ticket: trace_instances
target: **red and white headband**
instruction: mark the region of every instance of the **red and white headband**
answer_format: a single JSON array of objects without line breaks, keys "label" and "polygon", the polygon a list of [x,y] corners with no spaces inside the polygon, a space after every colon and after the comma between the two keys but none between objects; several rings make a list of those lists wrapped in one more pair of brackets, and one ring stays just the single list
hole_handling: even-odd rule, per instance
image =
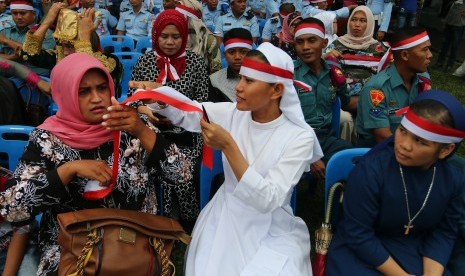
[{"label": "red and white headband", "polygon": [[324,39],[325,37],[325,31],[323,27],[315,23],[301,23],[296,29],[294,37],[296,38],[302,35],[307,34],[311,34],[319,36],[319,37]]},{"label": "red and white headband", "polygon": [[323,2],[327,2],[327,0],[310,0],[310,3],[315,4]]},{"label": "red and white headband", "polygon": [[465,137],[465,131],[462,131],[455,129],[432,123],[422,118],[409,109],[401,121],[402,126],[414,134],[424,139],[435,142],[442,143],[460,143]]},{"label": "red and white headband", "polygon": [[202,14],[198,11],[196,10],[181,4],[176,4],[176,6],[175,10],[176,10],[188,17],[199,20],[203,19],[202,18]]},{"label": "red and white headband", "polygon": [[293,82],[297,86],[307,91],[311,91],[312,87],[300,81],[298,81],[293,79],[294,75],[291,71],[274,66],[264,63],[256,61],[247,57],[243,59],[243,60],[240,72],[241,75],[254,79],[269,83],[280,83]]},{"label": "red and white headband", "polygon": [[29,3],[25,1],[15,1],[10,4],[10,10],[23,10],[34,11],[34,6]]},{"label": "red and white headband", "polygon": [[416,46],[429,40],[429,36],[425,30],[424,32],[396,43],[392,46],[392,51],[408,49]]},{"label": "red and white headband", "polygon": [[238,38],[233,38],[226,41],[225,40],[224,47],[224,51],[226,51],[231,48],[239,48],[239,47],[243,48],[252,49],[252,43],[254,43],[250,40]]}]

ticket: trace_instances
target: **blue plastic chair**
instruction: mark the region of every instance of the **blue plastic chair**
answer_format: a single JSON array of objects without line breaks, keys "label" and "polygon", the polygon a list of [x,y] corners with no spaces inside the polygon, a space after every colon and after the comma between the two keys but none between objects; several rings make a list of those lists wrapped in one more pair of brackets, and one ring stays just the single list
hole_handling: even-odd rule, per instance
[{"label": "blue plastic chair", "polygon": [[325,213],[326,211],[327,201],[330,188],[337,182],[342,182],[346,181],[350,173],[358,161],[358,159],[367,153],[371,148],[353,148],[340,151],[336,153],[331,157],[326,166],[325,183]]},{"label": "blue plastic chair", "polygon": [[[214,154],[213,167],[212,169],[207,168],[204,164],[201,164],[200,173],[200,209],[202,210],[207,204],[210,200],[211,196],[211,188],[214,177],[224,172],[222,160],[222,152],[218,150],[214,150]],[[291,206],[295,215],[296,208],[296,189],[294,189],[291,200]]]},{"label": "blue plastic chair", "polygon": [[30,126],[14,125],[0,125],[0,153],[4,153],[8,155],[7,166],[10,170],[14,170],[20,158],[21,157],[28,142],[30,132],[35,128]]},{"label": "blue plastic chair", "polygon": [[100,42],[102,49],[106,52],[112,53],[117,52],[134,52],[134,40],[131,38],[127,36],[121,35],[105,35],[100,37]]},{"label": "blue plastic chair", "polygon": [[119,99],[118,97],[118,101],[122,101],[126,99],[128,94],[128,83],[131,79],[131,75],[138,58],[143,55],[141,53],[133,52],[115,52],[114,55],[118,57],[119,60],[123,66],[123,71],[124,69],[123,76],[121,82],[121,95]]},{"label": "blue plastic chair", "polygon": [[341,101],[339,97],[336,97],[336,99],[333,103],[331,107],[332,112],[332,116],[331,127],[335,132],[335,135],[338,139],[340,136],[340,123],[341,105]]},{"label": "blue plastic chair", "polygon": [[152,38],[150,37],[145,37],[143,38],[138,40],[137,44],[136,45],[135,52],[139,53],[144,54],[147,52],[152,50]]}]

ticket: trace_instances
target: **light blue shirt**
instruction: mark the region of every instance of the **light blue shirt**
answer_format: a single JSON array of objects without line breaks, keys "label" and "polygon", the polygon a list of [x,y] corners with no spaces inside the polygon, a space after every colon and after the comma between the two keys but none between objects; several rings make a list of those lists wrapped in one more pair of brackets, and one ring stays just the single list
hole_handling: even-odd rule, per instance
[{"label": "light blue shirt", "polygon": [[148,11],[141,9],[137,16],[132,9],[129,11],[121,13],[116,29],[119,31],[125,31],[125,34],[130,37],[137,41],[142,38],[151,35],[152,27],[152,23],[154,19],[154,15]]},{"label": "light blue shirt", "polygon": [[[110,14],[109,10],[99,8],[95,8],[96,13],[98,10],[99,14],[95,19],[95,21],[101,19],[101,21],[96,30],[97,34],[100,36],[105,35],[109,35],[111,34],[110,30],[116,26],[118,22],[117,18]],[[82,12],[82,8],[78,10],[78,12]]]},{"label": "light blue shirt", "polygon": [[105,9],[109,6],[113,5],[112,0],[95,0],[95,5],[94,3],[95,10],[100,9]]},{"label": "light blue shirt", "polygon": [[[390,22],[391,14],[393,5],[393,1],[389,0],[368,0],[366,5],[372,12],[380,27],[379,26],[379,31],[386,32],[387,32]],[[380,22],[379,17],[381,17],[381,21]]]},{"label": "light blue shirt", "polygon": [[279,13],[279,7],[277,2],[273,0],[247,0],[247,4],[249,7],[259,11],[266,14],[265,19],[267,19],[271,17],[274,13]]},{"label": "light blue shirt", "polygon": [[213,32],[214,32],[217,19],[221,16],[221,8],[220,4],[218,4],[216,9],[212,11],[205,5],[203,7],[203,11],[202,20],[209,29]]},{"label": "light blue shirt", "polygon": [[215,35],[218,36],[223,37],[225,33],[233,28],[243,28],[248,30],[251,32],[252,36],[257,38],[260,36],[258,23],[257,19],[254,15],[249,19],[247,19],[248,15],[247,13],[242,14],[238,19],[230,11],[229,13],[219,17],[215,25]]},{"label": "light blue shirt", "polygon": [[[142,9],[152,12],[153,8],[156,7],[159,11],[163,11],[162,0],[144,0],[142,5]],[[123,0],[120,4],[120,13],[123,12],[125,12],[133,9],[131,3],[130,5],[129,0]]]},{"label": "light blue shirt", "polygon": [[[322,10],[317,8],[317,7],[311,5],[307,5],[309,6],[304,7],[302,13],[302,18],[306,18],[313,17],[317,14],[324,12],[326,12],[326,10]],[[336,14],[336,18],[339,19],[344,18],[348,18],[350,13],[350,12],[347,6],[342,8],[334,11],[329,11],[327,12],[332,12]]]},{"label": "light blue shirt", "polygon": [[264,27],[262,31],[262,40],[264,39],[270,41],[272,36],[276,34],[281,31],[282,26],[281,23],[279,16],[275,16],[267,20]]},{"label": "light blue shirt", "polygon": [[5,28],[9,28],[15,25],[15,24],[12,18],[11,14],[7,14],[5,11],[4,13],[0,14],[0,30],[7,29]]}]

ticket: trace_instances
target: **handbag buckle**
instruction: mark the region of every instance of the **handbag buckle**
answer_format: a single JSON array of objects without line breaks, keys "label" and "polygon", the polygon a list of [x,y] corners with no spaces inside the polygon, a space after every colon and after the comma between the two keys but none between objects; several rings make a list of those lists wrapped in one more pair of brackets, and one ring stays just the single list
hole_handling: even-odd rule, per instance
[{"label": "handbag buckle", "polygon": [[119,241],[124,242],[130,244],[135,244],[136,238],[136,233],[134,230],[125,228],[121,227],[123,228],[120,228],[118,239]]}]

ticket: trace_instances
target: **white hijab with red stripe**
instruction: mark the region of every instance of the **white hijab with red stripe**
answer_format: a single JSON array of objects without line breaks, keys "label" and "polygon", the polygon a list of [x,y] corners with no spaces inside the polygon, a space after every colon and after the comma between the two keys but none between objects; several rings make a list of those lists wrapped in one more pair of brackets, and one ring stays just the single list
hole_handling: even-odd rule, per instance
[{"label": "white hijab with red stripe", "polygon": [[[247,77],[269,83],[282,83],[284,86],[284,91],[279,106],[281,111],[289,121],[309,131],[315,137],[315,141],[311,161],[312,163],[320,159],[323,155],[322,151],[312,127],[306,123],[297,93],[294,86],[295,81],[293,80],[294,68],[293,62],[289,55],[279,48],[275,47],[270,43],[266,42],[261,44],[256,50],[260,51],[266,58],[270,64],[270,65],[265,64],[265,66],[272,70],[263,70],[267,68],[259,68],[254,62],[248,63],[246,58],[241,67],[240,74]],[[311,87],[300,81],[297,85],[305,89],[311,90]]]}]

